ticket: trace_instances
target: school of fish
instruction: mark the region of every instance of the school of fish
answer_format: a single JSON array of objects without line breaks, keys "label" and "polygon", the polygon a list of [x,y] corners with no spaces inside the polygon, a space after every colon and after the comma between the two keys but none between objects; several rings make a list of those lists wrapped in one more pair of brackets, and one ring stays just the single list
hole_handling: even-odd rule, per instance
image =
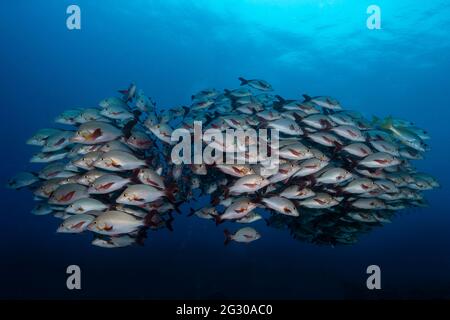
[{"label": "school of fish", "polygon": [[[257,240],[262,236],[255,228],[246,225],[257,225],[259,220],[271,227],[289,230],[294,239],[322,245],[354,244],[362,234],[390,222],[397,213],[407,208],[427,206],[422,192],[439,187],[437,180],[428,174],[417,171],[411,162],[422,159],[428,148],[426,141],[430,138],[426,131],[406,120],[391,117],[367,119],[359,112],[344,110],[339,101],[331,97],[303,95],[300,99],[286,99],[274,94],[271,84],[263,80],[238,78],[242,83],[237,89],[220,91],[213,89],[205,89],[193,95],[191,105],[172,108],[160,108],[133,83],[125,90],[119,90],[121,97],[112,97],[102,100],[97,107],[67,109],[55,118],[58,128],[44,128],[35,133],[26,144],[42,148],[29,162],[44,165],[39,171],[20,172],[7,183],[8,188],[32,190],[37,204],[31,212],[35,215],[51,215],[62,220],[56,232],[63,233],[93,232],[92,245],[108,248],[117,248],[143,243],[148,231],[164,228],[172,230],[172,222],[183,203],[189,205],[189,216],[210,220],[212,225],[236,223],[237,227],[225,229],[225,245],[231,241],[247,243]],[[246,130],[250,128],[278,130],[280,136],[278,146],[269,149],[279,157],[277,172],[266,173],[260,164],[173,164],[170,154],[175,142],[171,139],[173,131],[179,127],[194,132],[194,121],[201,121],[204,128]],[[232,144],[215,144],[218,152],[234,152]],[[245,157],[248,148],[241,151]]]}]

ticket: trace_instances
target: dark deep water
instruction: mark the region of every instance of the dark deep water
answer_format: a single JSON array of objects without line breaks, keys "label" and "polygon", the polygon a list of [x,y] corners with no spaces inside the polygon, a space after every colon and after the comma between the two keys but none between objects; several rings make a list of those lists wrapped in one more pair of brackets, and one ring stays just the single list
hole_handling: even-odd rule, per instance
[{"label": "dark deep water", "polygon": [[[90,107],[134,81],[161,106],[169,107],[188,103],[192,93],[205,87],[228,88],[238,86],[238,76],[267,79],[282,96],[297,97],[302,93],[333,95],[344,104],[367,115],[392,115],[408,119],[427,129],[432,137],[426,159],[418,164],[419,168],[437,177],[442,187],[427,193],[429,208],[408,210],[399,215],[393,222],[364,236],[354,246],[321,247],[295,241],[284,231],[265,227],[262,221],[255,222],[263,237],[252,244],[223,246],[223,226],[216,227],[210,222],[181,215],[176,217],[173,233],[163,230],[149,233],[145,246],[110,250],[90,246],[90,235],[63,235],[54,233],[60,221],[49,216],[33,216],[29,212],[33,206],[32,196],[28,191],[1,190],[1,215],[0,298],[7,298],[379,298],[450,298],[450,212],[447,187],[450,183],[449,164],[449,137],[450,7],[445,0],[421,1],[375,1],[382,9],[382,30],[366,29],[366,9],[373,1],[173,1],[29,1],[2,2],[0,9],[0,62],[1,117],[0,136],[3,153],[0,180],[4,183],[16,172],[30,168],[28,160],[36,150],[23,143],[39,128],[52,125],[53,118],[63,110],[76,106]],[[68,31],[65,24],[67,6],[74,3],[82,8],[82,31]],[[382,291],[372,292],[366,289],[366,266],[378,264],[382,272]],[[78,264],[82,271],[82,291],[66,290],[66,266]]]}]

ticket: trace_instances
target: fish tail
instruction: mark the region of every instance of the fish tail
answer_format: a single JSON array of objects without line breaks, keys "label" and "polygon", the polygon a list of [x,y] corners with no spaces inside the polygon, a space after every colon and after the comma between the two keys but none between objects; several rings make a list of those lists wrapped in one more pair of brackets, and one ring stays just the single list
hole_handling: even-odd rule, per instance
[{"label": "fish tail", "polygon": [[195,212],[196,211],[192,208],[190,208],[190,212],[187,216],[189,217],[193,215]]},{"label": "fish tail", "polygon": [[178,213],[176,214],[181,214],[181,211],[179,207],[183,202],[179,202],[174,204],[174,210]]},{"label": "fish tail", "polygon": [[280,103],[284,104],[286,101],[284,98],[279,95],[275,95],[275,97]]},{"label": "fish tail", "polygon": [[310,181],[310,185],[313,186],[317,184],[317,182],[316,177],[315,177],[312,175],[306,178],[307,179]]},{"label": "fish tail", "polygon": [[144,160],[144,166],[148,167],[152,167],[154,163],[153,160],[155,160],[151,157],[146,157]]},{"label": "fish tail", "polygon": [[165,194],[169,201],[174,204],[176,201],[175,195],[178,191],[179,190],[177,185],[176,184],[172,184],[174,185],[169,186],[166,191]]},{"label": "fish tail", "polygon": [[147,237],[147,232],[146,228],[141,228],[138,232],[137,237],[136,235],[135,243],[141,246],[144,246],[145,240]]},{"label": "fish tail", "polygon": [[223,193],[224,199],[227,199],[230,195],[230,190],[228,186],[223,186]]},{"label": "fish tail", "polygon": [[309,95],[305,94],[302,95],[304,99],[304,102],[307,102],[312,100],[312,99]]},{"label": "fish tail", "polygon": [[224,231],[225,238],[224,245],[228,245],[231,240],[231,234],[226,228]]},{"label": "fish tail", "polygon": [[129,181],[136,184],[140,184],[143,183],[139,180],[138,175],[140,171],[140,169],[138,168],[136,169],[134,169],[131,174],[129,178],[127,179],[131,180]]},{"label": "fish tail", "polygon": [[183,119],[187,116],[190,111],[190,108],[186,106],[182,106],[183,110],[184,110]]},{"label": "fish tail", "polygon": [[338,152],[342,150],[344,146],[343,144],[337,141],[334,141],[335,148],[335,152]]},{"label": "fish tail", "polygon": [[224,222],[222,221],[224,220],[222,220],[220,215],[215,215],[214,217],[216,225],[216,226]]},{"label": "fish tail", "polygon": [[144,219],[143,223],[145,227],[148,227],[153,225],[153,223],[152,219],[155,214],[157,214],[157,211],[155,210],[151,210],[144,218]]},{"label": "fish tail", "polygon": [[335,187],[335,193],[336,191],[335,196],[337,197],[344,196],[345,194],[342,187],[338,186]]},{"label": "fish tail", "polygon": [[172,223],[174,219],[175,218],[171,217],[169,219],[165,221],[165,224],[168,230],[172,232],[173,232],[173,230]]},{"label": "fish tail", "polygon": [[303,117],[296,113],[293,113],[293,117],[294,115],[295,120],[297,123],[302,121],[304,117]]},{"label": "fish tail", "polygon": [[390,116],[386,118],[385,119],[381,125],[379,126],[383,129],[387,130],[391,130],[393,127],[393,125],[392,116]]},{"label": "fish tail", "polygon": [[380,118],[374,115],[372,117],[372,123],[370,124],[375,125],[379,124],[381,120],[380,119]]},{"label": "fish tail", "polygon": [[269,196],[269,194],[267,194],[264,192],[260,193],[256,192],[256,197],[251,201],[256,204],[257,204],[262,202],[263,198],[262,194],[266,194],[264,195]]},{"label": "fish tail", "polygon": [[216,206],[220,203],[220,199],[217,195],[216,197],[213,197],[210,202],[211,205]]},{"label": "fish tail", "polygon": [[243,78],[244,77],[240,77],[238,78],[241,82],[240,86],[241,84],[241,86],[246,85],[249,81]]}]

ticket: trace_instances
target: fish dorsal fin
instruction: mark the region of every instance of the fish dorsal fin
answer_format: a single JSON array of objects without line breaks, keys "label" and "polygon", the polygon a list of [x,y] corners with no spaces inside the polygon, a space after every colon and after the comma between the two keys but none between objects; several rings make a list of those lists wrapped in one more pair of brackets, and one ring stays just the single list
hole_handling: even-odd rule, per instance
[{"label": "fish dorsal fin", "polygon": [[390,116],[386,118],[385,119],[381,125],[379,126],[383,129],[387,130],[391,130],[393,127],[393,120],[392,116]]},{"label": "fish dorsal fin", "polygon": [[302,95],[304,99],[304,102],[311,101],[312,99],[309,95],[305,94]]}]

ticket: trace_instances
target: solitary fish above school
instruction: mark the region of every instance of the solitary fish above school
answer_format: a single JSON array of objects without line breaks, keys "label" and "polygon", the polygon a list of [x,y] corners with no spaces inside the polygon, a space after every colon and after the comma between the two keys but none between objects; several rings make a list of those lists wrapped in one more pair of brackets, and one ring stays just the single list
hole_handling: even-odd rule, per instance
[{"label": "solitary fish above school", "polygon": [[[429,148],[430,134],[411,121],[390,116],[383,119],[374,116],[369,120],[356,110],[346,110],[344,101],[325,95],[310,95],[283,97],[274,93],[272,85],[266,80],[240,77],[240,86],[219,90],[210,88],[198,91],[180,106],[157,107],[155,102],[133,83],[116,95],[102,100],[94,107],[68,107],[56,116],[57,129],[47,127],[34,133],[25,143],[40,149],[30,158],[34,170],[22,171],[7,182],[6,187],[17,190],[30,189],[37,203],[31,211],[34,216],[50,216],[60,219],[57,233],[88,233],[93,236],[92,245],[104,248],[121,248],[143,244],[148,231],[173,230],[172,221],[187,208],[188,216],[196,216],[184,223],[196,223],[219,231],[225,229],[225,242],[251,243],[267,234],[256,230],[269,227],[287,231],[294,239],[320,245],[351,245],[372,229],[392,222],[399,212],[412,207],[427,207],[425,193],[440,186],[435,178],[416,169],[414,164],[422,159]],[[200,137],[200,147],[208,146],[214,150],[214,161],[189,164],[172,161],[172,152],[178,140],[171,137],[178,128],[195,137],[197,120],[204,130],[213,129]],[[216,135],[230,130],[266,132],[267,136],[236,135],[232,142],[216,139]],[[256,157],[249,152],[262,141],[267,142],[267,154]],[[216,155],[236,155],[236,161],[222,163]],[[278,133],[278,139],[270,137],[269,133]]]}]

